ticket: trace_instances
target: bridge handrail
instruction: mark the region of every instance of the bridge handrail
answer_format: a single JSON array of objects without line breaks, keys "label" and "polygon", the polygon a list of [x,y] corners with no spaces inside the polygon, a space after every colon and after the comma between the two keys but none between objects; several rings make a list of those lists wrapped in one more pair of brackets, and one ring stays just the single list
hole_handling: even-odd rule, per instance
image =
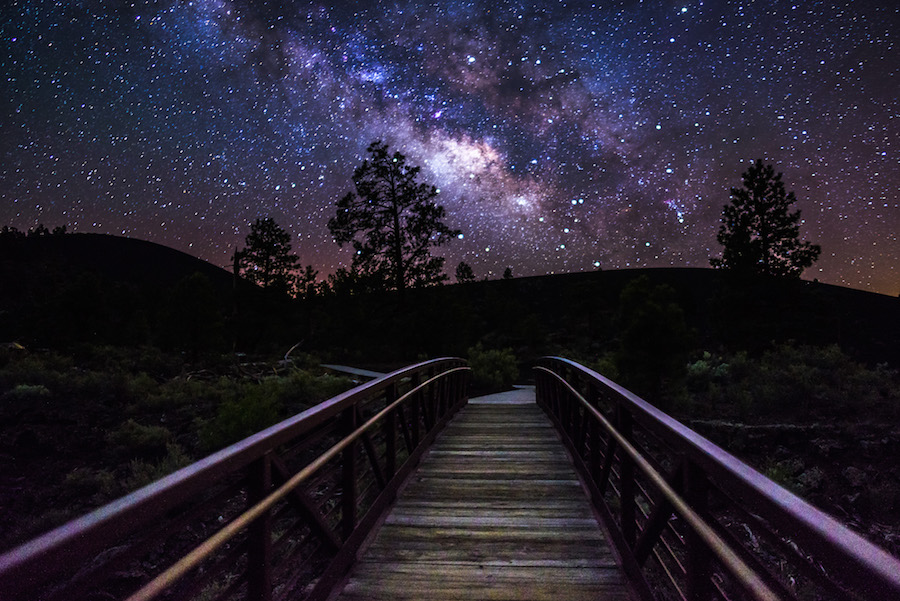
[{"label": "bridge handrail", "polygon": [[[0,556],[0,597],[4,600],[29,591],[37,578],[44,581],[72,574],[78,566],[213,485],[239,470],[248,468],[277,449],[347,414],[349,410],[357,411],[360,403],[385,395],[388,401],[386,406],[357,428],[353,417],[351,432],[313,463],[296,474],[274,492],[255,503],[238,518],[239,527],[227,526],[215,535],[218,539],[199,552],[206,556],[236,531],[258,517],[324,464],[368,432],[376,422],[383,419],[416,394],[452,375],[469,371],[464,360],[456,358],[440,358],[412,365],[351,389],[251,436],[136,491],[55,529]],[[412,430],[417,453],[409,449],[409,458],[415,459],[424,449],[419,448],[466,400],[466,382],[453,380],[447,387],[445,398],[434,395],[431,422],[424,416],[425,433],[419,438],[418,410],[415,417],[417,423],[400,424],[402,428]],[[392,483],[402,475],[398,465],[387,469]],[[411,388],[401,395],[397,392],[402,381]],[[156,593],[165,587],[155,586]],[[425,381],[417,382],[424,373]]]},{"label": "bridge handrail", "polygon": [[425,381],[404,394],[320,455],[276,490],[238,516],[224,528],[141,589],[129,597],[127,601],[148,601],[155,598],[175,581],[189,571],[197,567],[215,551],[275,504],[338,455],[397,407],[415,394],[439,379],[453,373],[469,369],[461,367],[446,371]]},{"label": "bridge handrail", "polygon": [[[851,598],[886,598],[900,595],[900,561],[826,514],[777,484],[667,414],[602,375],[571,360],[558,357],[545,357],[538,367],[538,402],[549,412],[568,438],[567,442],[579,458],[582,468],[601,492],[604,487],[584,461],[584,457],[600,450],[587,447],[586,425],[576,423],[591,416],[600,423],[642,471],[651,470],[649,478],[682,518],[693,528],[703,530],[709,525],[704,518],[710,514],[704,499],[685,499],[691,495],[677,493],[662,474],[633,446],[628,424],[621,432],[598,408],[598,399],[603,395],[629,420],[658,436],[680,459],[690,463],[684,470],[699,468],[704,479],[734,500],[740,499],[744,512],[761,517],[790,535],[797,545],[830,573],[839,574],[839,584],[833,581],[822,584],[832,593]],[[728,558],[719,557],[739,582],[746,579],[747,571],[755,572],[741,559],[749,554],[743,550],[730,552],[735,540],[725,544],[712,529],[698,534],[714,554],[725,552]],[[759,599],[780,598],[786,589],[773,591],[771,574],[760,579],[755,576],[743,584]],[[648,554],[646,547],[654,542],[622,535],[622,524],[613,524],[622,553],[632,556],[639,545],[644,547],[640,553]],[[568,395],[576,399],[583,409],[583,415],[560,405],[560,382]],[[558,382],[555,390],[547,380],[551,375]],[[605,503],[602,492],[595,495],[595,502]],[[690,584],[706,591],[707,585]],[[692,596],[678,590],[684,599]],[[587,389],[587,395],[580,394],[579,388]]]}]

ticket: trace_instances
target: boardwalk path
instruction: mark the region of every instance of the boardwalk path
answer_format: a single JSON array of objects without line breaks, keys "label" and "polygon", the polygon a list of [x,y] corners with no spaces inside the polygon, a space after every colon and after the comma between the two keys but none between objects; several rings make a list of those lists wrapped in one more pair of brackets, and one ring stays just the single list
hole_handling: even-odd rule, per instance
[{"label": "boardwalk path", "polygon": [[350,574],[339,600],[383,599],[462,600],[532,600],[631,599],[625,580],[595,519],[572,466],[551,424],[534,402],[534,391],[527,389],[472,400],[448,425],[411,479],[384,524]]}]

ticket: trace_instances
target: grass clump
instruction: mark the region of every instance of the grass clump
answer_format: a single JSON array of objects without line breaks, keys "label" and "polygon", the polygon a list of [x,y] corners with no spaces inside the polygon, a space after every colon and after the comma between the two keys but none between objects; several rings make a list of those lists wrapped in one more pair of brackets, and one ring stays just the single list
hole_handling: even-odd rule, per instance
[{"label": "grass clump", "polygon": [[134,458],[129,465],[129,474],[125,481],[126,490],[135,490],[162,478],[193,462],[192,458],[186,454],[182,447],[175,443],[166,443],[166,454],[159,461],[148,461]]}]

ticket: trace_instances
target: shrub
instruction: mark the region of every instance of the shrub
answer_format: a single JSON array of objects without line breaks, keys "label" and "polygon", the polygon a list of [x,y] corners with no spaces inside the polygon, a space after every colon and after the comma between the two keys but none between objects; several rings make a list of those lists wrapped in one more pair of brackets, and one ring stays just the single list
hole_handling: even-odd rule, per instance
[{"label": "shrub", "polygon": [[705,353],[702,358],[687,365],[686,388],[694,400],[693,406],[712,412],[718,417],[739,417],[743,419],[798,419],[807,421],[817,418],[895,419],[900,411],[900,381],[896,371],[882,365],[871,369],[852,360],[835,345],[820,347],[785,344],[771,349],[754,360],[743,353],[720,357]]},{"label": "shrub", "polygon": [[26,384],[19,384],[2,395],[2,400],[18,403],[22,403],[33,402],[50,396],[50,391],[46,386],[39,384],[34,385]]},{"label": "shrub", "polygon": [[469,362],[472,370],[472,383],[475,388],[484,391],[500,391],[509,389],[518,376],[518,366],[513,350],[508,348],[502,349],[486,350],[479,342],[475,347],[469,348],[468,353]]},{"label": "shrub", "polygon": [[271,385],[241,385],[236,396],[223,402],[219,407],[214,418],[201,424],[200,431],[200,445],[203,450],[209,452],[215,451],[249,436],[277,422],[280,416],[281,405],[272,394]]},{"label": "shrub", "polygon": [[163,455],[166,451],[168,443],[173,439],[170,431],[163,426],[145,426],[138,423],[133,419],[129,419],[107,435],[106,440],[112,446],[114,451],[127,456],[156,457]]},{"label": "shrub", "polygon": [[225,377],[213,383],[179,377],[171,380],[159,386],[156,393],[145,399],[144,403],[147,408],[156,409],[163,409],[202,405],[206,403],[221,401],[223,390],[233,388],[233,382]]},{"label": "shrub", "polygon": [[87,467],[79,467],[69,472],[66,476],[64,482],[65,493],[74,498],[80,498],[99,495],[100,499],[105,499],[116,492],[117,484],[115,477],[110,471],[103,469],[95,469]]},{"label": "shrub", "polygon": [[271,381],[278,384],[277,397],[280,403],[288,407],[293,411],[298,411],[352,388],[353,384],[348,378],[328,374],[316,375],[308,371],[297,369],[293,369],[288,375]]},{"label": "shrub", "polygon": [[599,359],[590,363],[589,366],[595,371],[609,379],[617,383],[620,378],[620,374],[617,367],[615,353],[607,352],[602,355]]}]

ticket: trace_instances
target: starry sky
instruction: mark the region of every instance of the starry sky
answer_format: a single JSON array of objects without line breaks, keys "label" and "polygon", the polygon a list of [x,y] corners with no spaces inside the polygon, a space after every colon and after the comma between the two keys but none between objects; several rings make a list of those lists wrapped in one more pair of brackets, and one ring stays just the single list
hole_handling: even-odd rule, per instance
[{"label": "starry sky", "polygon": [[803,213],[802,237],[822,246],[822,255],[804,278],[895,295],[900,291],[900,8],[895,0],[842,2],[754,0],[557,2],[478,1],[312,3],[287,0],[164,0],[149,2],[6,0],[0,8],[0,222],[22,229],[67,224],[70,231],[125,235],[165,244],[223,266],[257,217],[271,217],[289,232],[300,260],[327,274],[351,258],[332,241],[326,226],[371,141],[383,140],[422,168],[422,179],[439,187],[449,226],[461,229],[464,236],[439,249],[451,272],[460,259],[470,263],[478,277],[498,277],[508,265],[516,276],[629,267],[704,266],[721,251],[714,238],[729,190],[756,157],[776,166]]}]

